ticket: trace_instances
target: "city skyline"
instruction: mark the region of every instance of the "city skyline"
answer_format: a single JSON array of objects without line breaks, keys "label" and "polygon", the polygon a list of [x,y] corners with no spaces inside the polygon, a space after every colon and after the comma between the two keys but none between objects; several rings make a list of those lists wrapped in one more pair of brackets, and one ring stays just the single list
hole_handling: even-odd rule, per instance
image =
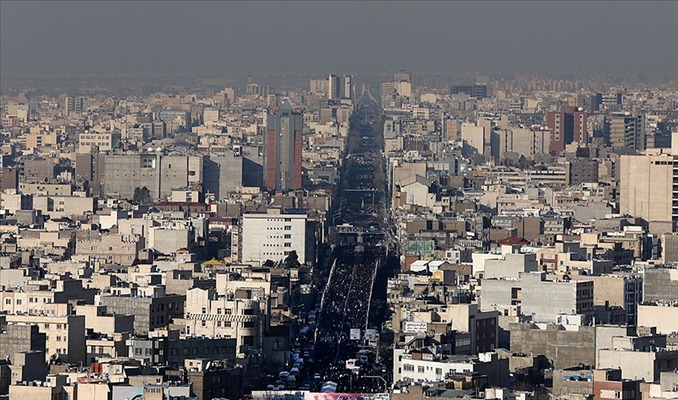
[{"label": "city skyline", "polygon": [[673,42],[678,2],[219,2],[81,1],[23,2],[0,0],[0,356],[0,400],[283,400],[494,400],[678,400],[678,53]]}]

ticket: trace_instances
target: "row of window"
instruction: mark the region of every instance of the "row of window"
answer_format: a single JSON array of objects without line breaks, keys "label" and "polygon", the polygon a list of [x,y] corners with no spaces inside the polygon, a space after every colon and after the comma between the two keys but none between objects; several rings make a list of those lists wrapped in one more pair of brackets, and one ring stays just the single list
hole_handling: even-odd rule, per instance
[{"label": "row of window", "polygon": [[[234,348],[229,348],[225,346],[219,347],[215,346],[210,349],[209,347],[204,347],[202,353],[202,354],[207,355],[211,354],[218,355],[218,354],[227,355],[235,352]],[[140,347],[134,349],[134,356],[148,356],[152,355],[152,349],[148,348],[138,348]],[[184,348],[182,352],[185,355],[198,355],[200,352],[198,347],[194,347],[192,348]],[[180,351],[176,348],[172,348],[170,352],[172,356],[177,356]],[[91,351],[92,353],[96,353],[96,346],[92,346]],[[164,351],[161,349],[158,350],[158,355],[164,355]],[[100,355],[102,352],[104,347],[99,347]]]},{"label": "row of window", "polygon": [[[39,299],[36,297],[28,297],[29,303],[38,303]],[[11,305],[12,303],[12,298],[5,298],[5,304],[7,305]],[[52,299],[50,298],[45,297],[44,299],[43,297],[43,303],[52,303]],[[16,299],[15,302],[16,305],[22,305],[22,299]]]},{"label": "row of window", "polygon": [[[102,346],[91,346],[90,351],[90,353],[95,354],[104,354],[104,347]],[[97,349],[98,347],[98,351],[97,353]],[[139,350],[138,348],[137,350]]]},{"label": "row of window", "polygon": [[292,237],[292,235],[290,234],[286,234],[283,236],[278,236],[280,235],[274,236],[269,236],[266,238],[271,239],[280,239],[282,238],[287,239],[291,239]]},{"label": "row of window", "polygon": [[[417,369],[417,373],[425,373],[426,371],[430,371],[434,369],[433,367],[427,366],[417,366],[416,371]],[[410,364],[403,364],[403,369],[404,371],[413,372],[415,371],[415,366]],[[435,368],[435,374],[438,375],[442,375],[443,371],[442,368]],[[459,371],[453,370],[453,372],[462,372],[467,373],[471,372],[471,369],[466,369],[466,368],[462,370],[464,371]]]},{"label": "row of window", "polygon": [[283,227],[267,227],[267,230],[281,230],[290,231],[292,230],[292,226],[288,225],[287,225]]}]

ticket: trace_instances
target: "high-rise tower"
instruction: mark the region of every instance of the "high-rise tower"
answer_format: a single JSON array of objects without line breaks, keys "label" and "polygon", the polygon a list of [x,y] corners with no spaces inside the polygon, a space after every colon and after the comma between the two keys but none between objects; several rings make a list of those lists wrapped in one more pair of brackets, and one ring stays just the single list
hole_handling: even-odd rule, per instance
[{"label": "high-rise tower", "polygon": [[293,109],[288,99],[283,99],[278,107],[270,108],[266,115],[266,134],[264,142],[264,183],[267,190],[289,190],[302,188],[302,160],[303,118],[302,111],[298,109]]},{"label": "high-rise tower", "polygon": [[328,80],[328,98],[332,100],[340,99],[341,95],[341,80],[339,76],[334,74],[330,74]]},{"label": "high-rise tower", "polygon": [[571,106],[563,106],[559,111],[555,112],[551,111],[546,113],[546,124],[550,132],[550,139],[549,152],[556,154],[560,154],[568,144],[575,142],[584,143],[588,143],[587,113],[581,109]]},{"label": "high-rise tower", "polygon": [[629,113],[617,112],[619,113],[611,113],[607,120],[607,124],[609,131],[609,141],[611,146],[616,150],[624,149],[632,152],[645,150],[647,146],[647,140],[645,128],[645,118],[644,114],[632,115]]},{"label": "high-rise tower", "polygon": [[342,78],[342,98],[347,99],[352,99],[353,97],[353,79],[352,75],[344,75]]}]

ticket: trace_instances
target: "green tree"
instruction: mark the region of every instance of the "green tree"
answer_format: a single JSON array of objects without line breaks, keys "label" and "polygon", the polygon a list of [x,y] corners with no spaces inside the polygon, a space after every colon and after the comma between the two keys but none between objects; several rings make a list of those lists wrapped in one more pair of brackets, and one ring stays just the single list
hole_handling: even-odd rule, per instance
[{"label": "green tree", "polygon": [[263,264],[264,267],[274,267],[275,265],[274,261],[270,260],[272,259],[267,259]]},{"label": "green tree", "polygon": [[301,265],[298,260],[298,256],[295,250],[292,250],[285,259],[284,262],[284,266],[288,269],[296,267],[298,267]]},{"label": "green tree", "polygon": [[141,188],[137,187],[136,187],[134,191],[133,200],[138,203],[143,205],[150,204],[152,203],[152,199],[150,194],[150,190],[145,186]]}]

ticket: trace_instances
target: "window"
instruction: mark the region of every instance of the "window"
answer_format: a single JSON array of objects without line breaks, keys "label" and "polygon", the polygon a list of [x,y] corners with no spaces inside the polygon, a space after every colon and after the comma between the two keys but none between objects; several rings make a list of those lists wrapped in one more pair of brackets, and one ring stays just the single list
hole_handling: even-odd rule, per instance
[{"label": "window", "polygon": [[232,313],[232,309],[228,308],[224,310],[225,315],[231,315]]},{"label": "window", "polygon": [[418,368],[417,372],[420,373],[424,373],[425,371],[425,370],[424,366],[418,366]]},{"label": "window", "polygon": [[284,247],[291,247],[291,243],[284,243]]},{"label": "window", "polygon": [[292,227],[290,226],[285,226],[284,229],[286,231],[291,231],[292,229]]},{"label": "window", "polygon": [[21,299],[17,299],[16,302],[17,305],[21,305],[22,304],[22,300]]},{"label": "window", "polygon": [[290,234],[285,234],[284,237],[286,239],[291,239],[292,235]]},{"label": "window", "polygon": [[414,370],[414,366],[409,364],[404,364],[403,367],[404,370],[407,371],[413,372]]},{"label": "window", "polygon": [[5,300],[5,304],[7,305],[11,305],[11,300],[12,299],[8,298]]},{"label": "window", "polygon": [[222,310],[221,308],[217,308],[217,315],[221,315],[222,311]]}]

